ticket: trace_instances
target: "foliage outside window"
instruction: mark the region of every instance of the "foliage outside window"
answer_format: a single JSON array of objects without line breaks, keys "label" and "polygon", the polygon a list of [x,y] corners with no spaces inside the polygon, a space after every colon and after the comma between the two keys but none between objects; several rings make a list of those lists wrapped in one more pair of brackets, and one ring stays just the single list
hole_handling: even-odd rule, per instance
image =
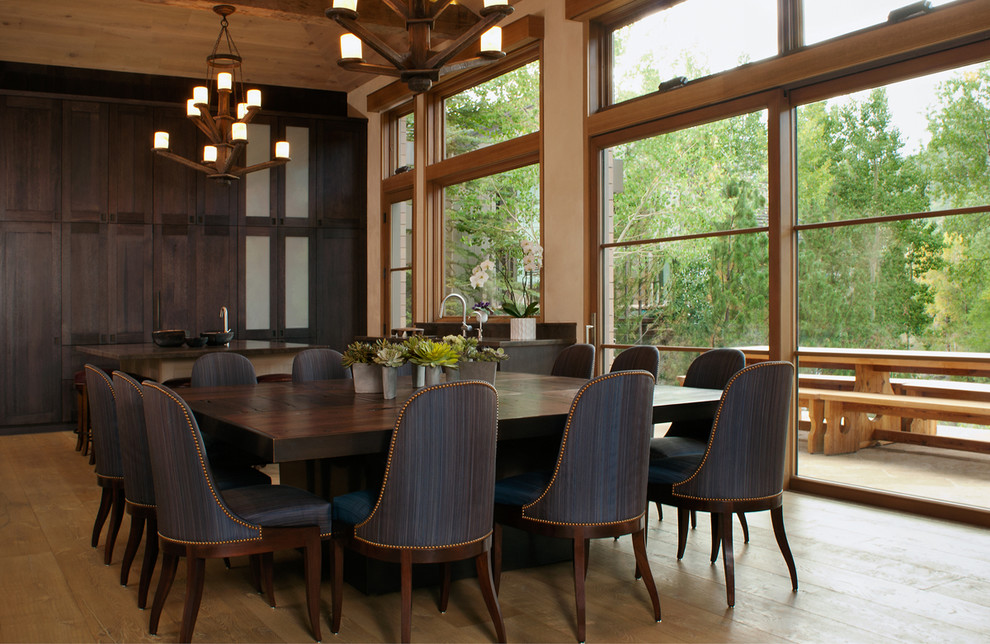
[{"label": "foliage outside window", "polygon": [[[768,343],[767,130],[765,112],[760,111],[623,144],[605,150],[605,247],[603,258],[605,293],[605,343],[701,347]],[[676,362],[662,366],[661,378],[669,380],[678,374]]]},{"label": "foliage outside window", "polygon": [[[867,2],[860,0],[803,0],[802,10],[803,26],[803,41],[806,46],[861,29],[886,22],[891,11],[913,3],[909,0],[871,0]],[[928,0],[932,7],[950,3],[955,0]]]},{"label": "foliage outside window", "polygon": [[[990,64],[984,64],[801,106],[798,110],[798,217],[803,226],[799,238],[799,316],[800,344],[810,346],[990,352],[990,164],[987,157],[990,125]],[[986,206],[987,212],[938,213],[949,209]],[[818,227],[819,222],[851,221],[839,227]],[[899,215],[930,212],[930,217],[914,218]],[[884,219],[855,223],[865,217]]]},{"label": "foliage outside window", "polygon": [[540,127],[540,70],[539,61],[535,61],[444,99],[444,125],[445,157],[451,157],[538,131]]},{"label": "foliage outside window", "polygon": [[[541,245],[539,181],[540,177],[538,164],[524,167],[449,186],[444,189],[444,292],[458,292],[465,296],[470,306],[478,302],[489,302],[497,312],[503,311],[507,302],[525,308],[526,304],[539,301],[540,287],[540,265],[533,263],[533,248]],[[479,266],[486,275],[486,279],[478,281]]]},{"label": "foliage outside window", "polygon": [[612,102],[616,103],[657,91],[659,83],[681,76],[691,80],[726,70],[750,62],[777,55],[777,0],[690,0],[653,13],[611,31]]},{"label": "foliage outside window", "polygon": [[391,140],[390,147],[390,174],[399,174],[413,169],[415,157],[415,116],[413,112],[409,112],[396,117],[391,124],[391,130],[389,134]]},{"label": "foliage outside window", "polygon": [[407,200],[391,204],[388,224],[389,246],[389,261],[388,265],[389,285],[389,300],[388,305],[390,329],[409,327],[413,325],[412,312],[412,245],[413,241],[412,214],[412,200]]}]

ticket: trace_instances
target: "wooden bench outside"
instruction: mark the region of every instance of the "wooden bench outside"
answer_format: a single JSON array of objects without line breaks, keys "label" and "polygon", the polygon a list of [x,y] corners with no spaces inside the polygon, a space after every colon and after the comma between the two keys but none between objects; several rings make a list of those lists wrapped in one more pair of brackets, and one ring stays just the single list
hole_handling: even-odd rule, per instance
[{"label": "wooden bench outside", "polygon": [[[934,425],[937,420],[990,426],[990,402],[984,400],[949,398],[936,398],[926,395],[940,390],[941,384],[934,388],[928,380],[926,384],[912,385],[896,384],[912,392],[908,395],[851,391],[808,387],[799,389],[799,403],[808,408],[811,425],[808,438],[808,453],[823,451],[826,455],[852,452],[881,440],[990,453],[990,443],[982,441],[934,436]],[[850,414],[875,414],[873,425],[850,422]],[[977,388],[965,387],[961,391],[972,397],[978,394]],[[926,387],[925,392],[919,394],[917,389]],[[963,385],[968,383],[951,383],[955,385]]]}]

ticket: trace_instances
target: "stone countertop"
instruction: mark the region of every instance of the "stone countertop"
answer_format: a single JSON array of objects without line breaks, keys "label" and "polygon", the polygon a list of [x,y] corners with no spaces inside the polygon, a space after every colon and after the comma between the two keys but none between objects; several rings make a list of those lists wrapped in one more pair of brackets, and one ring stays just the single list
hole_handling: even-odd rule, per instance
[{"label": "stone countertop", "polygon": [[152,359],[194,359],[206,353],[223,351],[238,353],[244,355],[268,355],[299,351],[309,348],[317,348],[323,345],[310,345],[301,343],[275,342],[255,340],[232,340],[228,346],[180,347],[160,347],[153,343],[143,343],[107,345],[78,345],[74,348],[82,353],[117,360]]}]

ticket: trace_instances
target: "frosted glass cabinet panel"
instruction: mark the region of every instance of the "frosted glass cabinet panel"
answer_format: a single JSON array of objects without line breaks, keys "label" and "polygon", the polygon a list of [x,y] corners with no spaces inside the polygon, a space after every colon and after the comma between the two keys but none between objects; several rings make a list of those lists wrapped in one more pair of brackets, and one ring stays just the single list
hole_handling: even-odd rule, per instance
[{"label": "frosted glass cabinet panel", "polygon": [[[249,218],[256,217],[265,218],[277,216],[271,210],[271,183],[270,170],[266,169],[250,173],[244,176],[246,194],[245,209],[245,215]],[[265,162],[271,159],[273,147],[271,136],[271,126],[263,123],[249,123],[248,128],[248,144],[245,151],[247,166]]]},{"label": "frosted glass cabinet panel", "polygon": [[246,291],[245,295],[246,325],[246,330],[269,330],[272,322],[271,309],[271,269],[270,236],[246,236],[245,243],[245,279]]},{"label": "frosted glass cabinet panel", "polygon": [[285,327],[289,329],[296,328],[307,328],[309,324],[310,290],[309,278],[310,266],[310,237],[291,237],[284,238],[285,286],[284,294]]},{"label": "frosted glass cabinet panel", "polygon": [[294,219],[307,219],[310,215],[310,172],[309,163],[310,153],[309,146],[310,127],[285,126],[285,136],[290,146],[291,161],[285,166],[285,188],[284,217]]}]

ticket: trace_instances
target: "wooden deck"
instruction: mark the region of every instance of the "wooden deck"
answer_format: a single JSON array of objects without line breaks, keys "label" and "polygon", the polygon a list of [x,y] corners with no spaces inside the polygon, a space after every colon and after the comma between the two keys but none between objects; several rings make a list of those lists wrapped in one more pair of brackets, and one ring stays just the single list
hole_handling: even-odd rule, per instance
[{"label": "wooden deck", "polygon": [[[676,522],[670,509],[664,522],[651,518],[648,545],[650,561],[661,595],[663,623],[652,623],[643,584],[634,580],[631,540],[599,540],[592,544],[588,585],[588,641],[930,642],[984,642],[990,620],[990,531],[788,492],[784,508],[789,539],[798,566],[800,590],[793,594],[765,512],[751,516],[752,541],[736,545],[737,606],[726,609],[721,565],[709,565],[707,519],[689,537],[687,553],[681,563],[674,558]],[[136,570],[127,589],[117,583],[124,538],[119,536],[112,566],[102,566],[102,551],[88,546],[99,495],[92,468],[75,452],[72,432],[0,436],[0,590],[6,600],[0,606],[0,642],[175,641],[185,583],[182,566],[164,612],[159,638],[147,636],[147,612],[136,609]],[[193,641],[312,642],[301,608],[304,598],[299,556],[289,552],[276,557],[277,609],[273,610],[250,587],[246,562],[235,559],[229,572],[217,561],[207,565],[206,589]],[[504,574],[501,600],[509,642],[573,642],[573,591],[569,563]],[[436,612],[437,589],[414,590],[413,641],[491,642],[495,636],[474,580],[455,581],[447,614]],[[330,584],[323,584],[325,642],[394,641],[399,637],[398,594],[368,597],[346,587],[341,634],[329,635]]]}]

